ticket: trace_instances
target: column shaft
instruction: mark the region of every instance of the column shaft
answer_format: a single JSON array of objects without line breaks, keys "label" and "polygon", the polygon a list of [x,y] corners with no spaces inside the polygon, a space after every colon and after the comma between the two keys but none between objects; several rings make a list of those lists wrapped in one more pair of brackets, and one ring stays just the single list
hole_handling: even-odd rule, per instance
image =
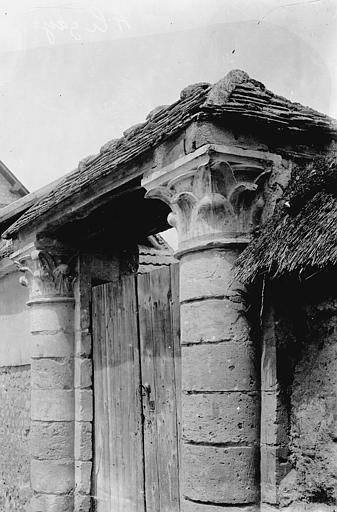
[{"label": "column shaft", "polygon": [[32,300],[30,304],[32,341],[31,378],[32,387],[31,392],[31,482],[34,493],[32,501],[32,512],[69,512],[74,510],[74,501],[73,496],[74,486],[74,385],[73,355],[74,351],[74,304],[73,299],[66,297],[57,297],[53,298]]},{"label": "column shaft", "polygon": [[259,500],[259,420],[260,398],[258,378],[258,370],[256,366],[254,344],[250,337],[250,329],[246,318],[242,295],[232,282],[231,269],[240,249],[229,249],[225,247],[188,253],[181,257],[180,266],[181,331],[182,355],[182,385],[183,389],[182,412],[183,437],[182,442],[182,511],[222,511],[224,506],[232,506],[230,510],[256,510],[255,505]]},{"label": "column shaft", "polygon": [[226,512],[259,510],[260,492],[259,456],[260,434],[259,420],[260,410],[260,374],[255,344],[251,336],[247,316],[245,290],[233,281],[232,266],[263,216],[266,200],[270,196],[266,185],[276,166],[280,167],[283,161],[279,155],[232,146],[205,145],[164,168],[152,171],[143,177],[142,184],[147,190],[147,197],[162,200],[172,209],[167,222],[177,229],[180,264],[181,333],[182,352],[182,455],[181,466],[182,512]]}]

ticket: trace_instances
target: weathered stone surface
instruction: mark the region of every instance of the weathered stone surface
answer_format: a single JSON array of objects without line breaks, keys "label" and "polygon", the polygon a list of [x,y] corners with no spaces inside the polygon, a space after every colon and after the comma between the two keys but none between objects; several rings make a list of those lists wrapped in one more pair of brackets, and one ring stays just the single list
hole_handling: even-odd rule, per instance
[{"label": "weathered stone surface", "polygon": [[33,359],[31,364],[32,372],[32,388],[39,389],[69,389],[73,388],[74,382],[74,363],[72,358],[52,359],[42,358],[44,359]]},{"label": "weathered stone surface", "polygon": [[74,508],[74,500],[72,496],[63,495],[45,494],[35,494],[32,499],[31,504],[31,508],[29,512],[67,512],[73,512]]},{"label": "weathered stone surface", "polygon": [[75,459],[78,460],[87,461],[92,459],[92,422],[83,422],[75,421]]},{"label": "weathered stone surface", "polygon": [[75,331],[75,353],[76,357],[82,357],[84,358],[90,356],[90,355],[92,351],[92,342],[91,335],[88,331],[88,329],[83,330]]},{"label": "weathered stone surface", "polygon": [[90,165],[98,156],[99,155],[90,155],[81,159],[78,165],[78,170],[82,172],[86,169],[86,167]]},{"label": "weathered stone surface", "polygon": [[261,393],[261,407],[264,420],[261,425],[261,444],[278,445],[288,445],[288,435],[287,431],[288,423],[288,411],[279,391],[264,392]]},{"label": "weathered stone surface", "polygon": [[77,461],[75,464],[75,489],[77,493],[84,494],[90,494],[91,485],[91,481],[92,463],[88,462]]},{"label": "weathered stone surface", "polygon": [[236,391],[243,390],[252,391],[257,389],[257,378],[254,357],[254,350],[252,346],[241,343],[224,342],[219,344],[198,345],[186,346],[182,346],[182,388],[186,391]]},{"label": "weathered stone surface", "polygon": [[141,128],[145,126],[145,123],[138,123],[130,127],[123,132],[124,137],[128,138],[128,137],[132,136],[135,132],[139,131]]},{"label": "weathered stone surface", "polygon": [[248,74],[241,70],[232,70],[223,78],[213,85],[210,91],[207,96],[206,105],[222,105],[227,102],[230,95],[237,85],[247,82],[251,79]]},{"label": "weathered stone surface", "polygon": [[84,390],[76,389],[75,391],[76,411],[76,421],[92,421],[93,417],[93,394],[92,390]]},{"label": "weathered stone surface", "polygon": [[31,426],[30,443],[32,456],[41,459],[51,459],[72,458],[74,451],[74,427],[73,422],[49,422],[33,421]]},{"label": "weathered stone surface", "polygon": [[274,512],[278,511],[287,512],[336,512],[336,504],[329,505],[320,503],[295,502],[288,506],[281,507],[267,504],[261,504],[261,512]]},{"label": "weathered stone surface", "polygon": [[211,84],[207,82],[199,82],[197,83],[188,85],[181,91],[180,96],[181,99],[185,99],[187,98],[195,92],[200,91],[200,89],[204,89],[208,88]]},{"label": "weathered stone surface", "polygon": [[247,503],[251,504],[258,500],[259,496],[257,485],[259,469],[258,449],[245,447],[225,448],[182,444],[182,490],[184,496],[193,500],[230,505],[237,503],[242,504]]},{"label": "weathered stone surface", "polygon": [[182,512],[260,512],[260,505],[246,506],[226,506],[226,507],[214,505],[207,503],[203,504],[201,503],[197,503],[182,499]]},{"label": "weathered stone surface", "polygon": [[[234,302],[227,299],[216,300],[212,299],[208,299],[184,304],[181,305],[181,315],[182,319],[181,328],[181,344],[208,342],[215,342],[225,340],[231,340],[236,341],[249,340],[249,328],[242,303]],[[202,323],[198,322],[200,318],[204,319]]]},{"label": "weathered stone surface", "polygon": [[32,358],[53,357],[68,357],[74,354],[74,336],[73,332],[69,333],[60,332],[47,334],[38,332],[37,334],[33,334],[32,339]]},{"label": "weathered stone surface", "polygon": [[9,501],[13,507],[14,512],[25,512],[31,494],[30,483],[30,449],[29,445],[30,431],[30,365],[13,367],[0,367],[0,402],[1,406],[0,421],[0,510],[5,512]]},{"label": "weathered stone surface", "polygon": [[50,389],[46,390],[38,389],[32,389],[31,398],[31,416],[32,420],[45,421],[69,421],[75,418],[75,399],[73,390],[66,390]]},{"label": "weathered stone surface", "polygon": [[[280,498],[277,502],[280,502],[280,506],[283,507],[287,506],[297,501],[300,497],[298,486],[298,477],[297,473],[295,469],[291,469],[284,477],[281,481],[277,490]],[[268,499],[263,500],[268,502]],[[268,498],[268,495],[265,497]]]},{"label": "weathered stone surface", "polygon": [[91,387],[92,383],[92,360],[88,358],[75,358],[75,388],[86,388]]},{"label": "weathered stone surface", "polygon": [[37,333],[42,332],[42,334],[49,332],[57,333],[61,331],[62,332],[73,333],[74,329],[74,304],[71,302],[57,302],[35,303],[31,306],[31,333]]},{"label": "weathered stone surface", "polygon": [[241,393],[222,393],[224,394],[189,395],[183,394],[182,399],[182,408],[184,412],[184,420],[183,439],[196,442],[233,443],[239,443],[254,444],[257,442],[260,425],[259,405],[258,396],[254,393],[247,394]]},{"label": "weathered stone surface", "polygon": [[147,120],[152,121],[153,118],[160,112],[164,110],[169,106],[167,105],[161,105],[156,107],[149,112],[146,117]]},{"label": "weathered stone surface", "polygon": [[63,494],[70,493],[74,488],[74,463],[51,461],[52,460],[43,461],[32,458],[31,465],[31,479],[32,487],[37,493],[58,494]]},{"label": "weathered stone surface", "polygon": [[180,262],[180,301],[202,297],[209,297],[229,295],[239,295],[236,290],[237,286],[232,282],[232,276],[231,272],[234,262],[239,254],[239,250],[223,250],[216,249],[200,252],[195,252],[185,255]]},{"label": "weathered stone surface", "polygon": [[337,429],[337,398],[336,394],[337,376],[337,346],[336,342],[337,324],[337,315],[334,301],[326,301],[306,307],[306,326],[302,333],[303,339],[301,357],[297,364],[292,387],[291,414],[290,449],[292,453],[292,461],[297,473],[297,490],[301,499],[306,501],[319,500],[323,503],[329,503],[337,500],[337,464],[336,451]]},{"label": "weathered stone surface", "polygon": [[264,502],[275,505],[279,503],[279,499],[278,490],[280,482],[290,470],[290,466],[288,459],[289,452],[288,447],[264,445],[262,445],[260,449],[261,465],[261,500]]},{"label": "weathered stone surface", "polygon": [[74,512],[89,512],[92,510],[91,507],[91,497],[87,495],[83,495],[75,493],[75,503]]},{"label": "weathered stone surface", "polygon": [[111,140],[104,144],[100,149],[100,154],[105,153],[115,148],[119,142],[119,139],[111,139]]}]

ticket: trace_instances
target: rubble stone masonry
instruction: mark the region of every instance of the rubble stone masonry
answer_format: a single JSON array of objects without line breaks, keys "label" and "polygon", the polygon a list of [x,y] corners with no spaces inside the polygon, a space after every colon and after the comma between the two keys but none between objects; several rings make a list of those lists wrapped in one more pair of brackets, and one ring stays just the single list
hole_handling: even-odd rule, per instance
[{"label": "rubble stone masonry", "polygon": [[0,422],[0,509],[3,512],[25,512],[31,496],[30,485],[30,459],[29,448],[30,426],[30,365],[22,366],[0,367],[0,401],[1,405]]}]

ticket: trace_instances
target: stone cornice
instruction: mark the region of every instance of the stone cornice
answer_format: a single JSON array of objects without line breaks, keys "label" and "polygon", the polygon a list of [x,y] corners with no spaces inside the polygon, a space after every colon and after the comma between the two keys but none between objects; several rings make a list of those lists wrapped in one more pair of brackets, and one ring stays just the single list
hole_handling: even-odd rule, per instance
[{"label": "stone cornice", "polygon": [[172,211],[168,218],[169,224],[177,228],[179,245],[178,254],[198,248],[224,244],[245,244],[249,241],[251,232],[258,224],[264,204],[264,184],[274,167],[282,164],[281,156],[263,151],[259,151],[240,148],[234,146],[214,145],[208,144],[158,171],[150,172],[142,179],[142,184],[147,191],[147,197],[159,199],[169,205]]},{"label": "stone cornice", "polygon": [[192,172],[199,166],[207,164],[211,158],[221,159],[226,162],[230,156],[233,161],[242,162],[253,161],[269,162],[277,165],[281,163],[282,159],[280,155],[264,151],[251,150],[239,147],[215,144],[207,144],[202,146],[193,152],[158,170],[149,172],[145,174],[142,180],[142,186],[147,190],[160,186],[185,173]]}]

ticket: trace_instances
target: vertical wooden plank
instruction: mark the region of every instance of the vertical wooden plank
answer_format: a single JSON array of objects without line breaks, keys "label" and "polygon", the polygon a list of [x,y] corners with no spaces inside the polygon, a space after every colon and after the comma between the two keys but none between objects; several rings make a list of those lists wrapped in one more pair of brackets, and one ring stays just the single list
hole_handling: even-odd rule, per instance
[{"label": "vertical wooden plank", "polygon": [[108,480],[109,471],[105,454],[108,448],[108,431],[106,419],[107,415],[106,392],[106,368],[105,345],[105,321],[104,317],[105,313],[104,304],[104,291],[101,286],[93,290],[93,337],[94,341],[93,346],[94,382],[94,390],[100,390],[95,395],[94,408],[95,406],[95,422],[94,429],[95,451],[94,464],[95,468],[94,473],[95,477],[94,490],[95,488],[96,506],[97,512],[108,512],[109,508],[108,495],[109,497]]},{"label": "vertical wooden plank", "polygon": [[[93,375],[93,385],[94,389],[98,389],[102,388],[101,379],[101,375],[99,370],[101,365],[100,342],[100,338],[101,336],[99,327],[100,323],[98,318],[99,314],[98,303],[99,305],[100,290],[97,288],[92,290],[92,317],[93,339],[96,341],[93,345],[93,366],[94,370]],[[103,512],[102,508],[98,502],[97,498],[100,493],[101,482],[102,443],[97,421],[94,424],[94,452],[95,452],[93,468],[93,476],[92,489],[95,502],[95,509],[98,512]],[[102,417],[102,405],[101,400],[97,399],[94,403],[94,417]]]},{"label": "vertical wooden plank", "polygon": [[119,473],[120,463],[120,449],[119,445],[120,441],[119,436],[121,422],[119,409],[121,400],[119,387],[120,381],[120,335],[121,331],[120,324],[120,317],[121,283],[118,281],[107,286],[108,303],[107,322],[107,327],[111,340],[111,348],[109,361],[111,385],[110,410],[111,422],[112,428],[109,443],[109,450],[111,463],[110,470],[110,482],[111,487],[110,494],[110,504],[111,510],[116,510],[120,512],[120,497],[122,494],[120,490],[120,477]]},{"label": "vertical wooden plank", "polygon": [[[177,432],[177,438],[176,438],[178,454],[178,467],[177,471],[178,475],[178,488],[179,486],[180,465],[181,455],[181,446],[182,430],[181,426],[182,410],[182,396],[181,367],[181,347],[180,324],[180,308],[179,285],[179,263],[170,266],[171,286],[171,299],[170,304],[172,333],[174,352],[175,385]],[[179,490],[179,506],[178,510],[180,510],[180,487]]]},{"label": "vertical wooden plank", "polygon": [[125,491],[124,496],[126,497],[123,512],[136,512],[144,510],[144,490],[142,432],[142,422],[140,396],[140,364],[138,334],[137,312],[135,276],[127,276],[123,280],[121,305],[123,304],[121,324],[122,328],[121,345],[121,352],[122,358],[120,383],[122,428],[121,433],[122,461],[122,472]]},{"label": "vertical wooden plank", "polygon": [[160,487],[160,512],[174,512],[178,510],[179,502],[178,472],[177,425],[177,410],[175,376],[174,351],[172,332],[170,306],[171,292],[170,267],[165,267],[151,273],[151,285],[154,309],[153,316],[153,329],[155,337],[155,372],[157,427],[158,445],[160,449],[157,459]]},{"label": "vertical wooden plank", "polygon": [[144,397],[143,403],[144,419],[145,480],[147,512],[177,512],[179,508],[178,447],[177,441],[178,433],[176,391],[176,374],[174,353],[175,349],[172,331],[173,325],[171,319],[171,277],[169,268],[164,267],[147,275],[139,275],[138,280],[138,291],[142,376],[143,385],[150,384],[151,392],[149,397]]},{"label": "vertical wooden plank", "polygon": [[[94,331],[94,345],[97,344],[97,337],[101,338],[101,366],[103,370],[95,381],[95,432],[101,433],[100,446],[100,455],[95,442],[95,460],[100,456],[103,462],[101,470],[96,474],[99,512],[144,512],[144,479],[141,410],[139,387],[140,383],[140,371],[135,278],[130,276],[118,282],[100,286],[98,291],[93,294],[95,302],[94,309],[98,317],[100,309],[105,311],[100,314],[101,322],[94,320],[96,324]],[[97,348],[94,360],[94,372],[96,372],[95,363],[98,364]],[[104,291],[105,303],[102,297],[102,289]]]},{"label": "vertical wooden plank", "polygon": [[[138,274],[138,300],[139,322],[139,333],[140,341],[143,403],[143,425],[145,465],[145,482],[146,504],[146,512],[159,512],[158,503],[159,505],[159,476],[157,468],[158,439],[156,432],[156,412],[152,405],[156,403],[156,387],[154,377],[154,367],[153,360],[155,348],[154,346],[155,340],[153,333],[153,315],[152,298],[150,274]],[[147,386],[151,391],[150,396],[146,392]]]}]

